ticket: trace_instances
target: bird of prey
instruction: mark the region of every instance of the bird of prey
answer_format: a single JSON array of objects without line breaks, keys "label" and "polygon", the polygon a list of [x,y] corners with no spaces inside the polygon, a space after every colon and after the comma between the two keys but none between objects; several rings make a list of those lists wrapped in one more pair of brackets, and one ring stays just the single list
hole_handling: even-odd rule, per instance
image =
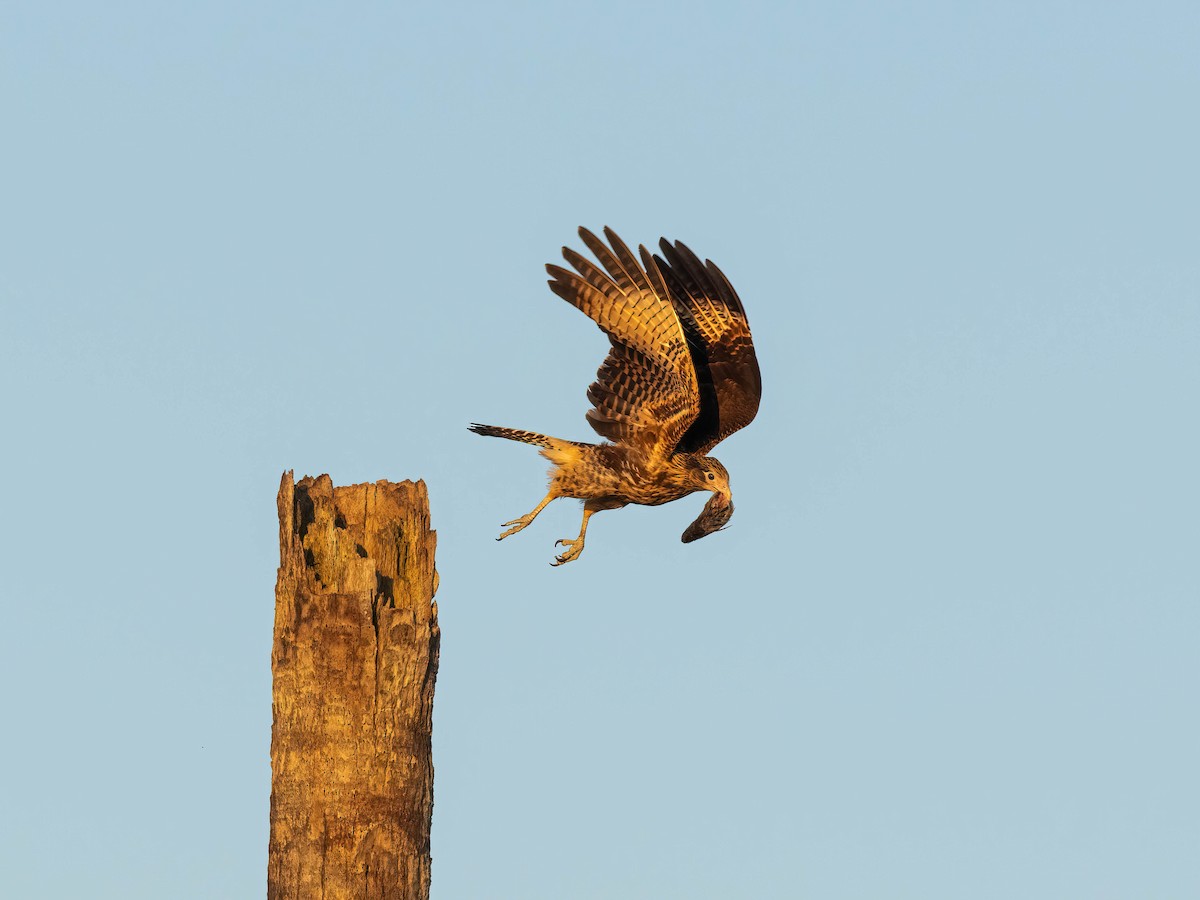
[{"label": "bird of prey", "polygon": [[474,433],[532,444],[552,463],[548,494],[530,513],[508,522],[498,541],[526,528],[553,499],[571,497],[584,500],[582,525],[578,537],[555,542],[567,548],[550,564],[559,565],[579,558],[589,519],[597,511],[620,508],[628,504],[661,505],[700,490],[713,492],[700,515],[684,532],[681,539],[688,543],[724,528],[733,514],[728,472],[718,460],[706,455],[722,440],[752,422],[762,395],[760,372],[744,308],[729,281],[712,261],[700,261],[684,244],[660,239],[661,257],[640,246],[637,257],[611,229],[603,229],[608,244],[583,227],[578,233],[601,265],[564,246],[563,255],[574,271],[552,264],[546,266],[551,290],[594,320],[612,341],[610,350],[587,394],[592,404],[586,420],[605,441],[592,445],[517,429],[471,424]]}]

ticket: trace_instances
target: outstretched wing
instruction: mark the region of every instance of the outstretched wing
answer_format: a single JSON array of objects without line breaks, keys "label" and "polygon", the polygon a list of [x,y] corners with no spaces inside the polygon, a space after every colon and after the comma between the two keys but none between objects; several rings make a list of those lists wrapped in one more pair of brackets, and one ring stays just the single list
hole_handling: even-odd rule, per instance
[{"label": "outstretched wing", "polygon": [[587,393],[594,407],[586,413],[590,425],[602,436],[616,443],[638,447],[650,457],[670,455],[701,409],[691,352],[668,288],[653,257],[641,246],[641,263],[613,231],[607,227],[603,230],[612,249],[584,227],[579,229],[580,236],[604,269],[569,248],[563,247],[563,256],[575,271],[548,264],[549,288],[593,319],[610,338],[612,348]]},{"label": "outstretched wing", "polygon": [[686,335],[694,363],[700,400],[700,412],[678,443],[678,451],[708,453],[720,441],[749,424],[757,413],[761,396],[761,376],[745,311],[732,285],[712,261],[702,262],[680,241],[672,245],[663,237],[659,245],[665,257],[653,257],[668,287]]}]

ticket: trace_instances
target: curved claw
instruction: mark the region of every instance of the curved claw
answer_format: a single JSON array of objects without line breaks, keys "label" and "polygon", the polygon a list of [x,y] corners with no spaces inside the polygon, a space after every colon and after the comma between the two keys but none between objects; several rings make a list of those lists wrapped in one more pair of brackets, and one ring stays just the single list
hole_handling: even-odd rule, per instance
[{"label": "curved claw", "polygon": [[582,542],[580,538],[574,539],[560,539],[555,542],[555,547],[565,545],[568,549],[564,552],[556,557],[556,560],[550,565],[558,566],[577,559],[582,551]]},{"label": "curved claw", "polygon": [[533,520],[532,514],[507,522],[500,527],[510,526],[495,539],[498,541],[519,532],[529,525]]}]

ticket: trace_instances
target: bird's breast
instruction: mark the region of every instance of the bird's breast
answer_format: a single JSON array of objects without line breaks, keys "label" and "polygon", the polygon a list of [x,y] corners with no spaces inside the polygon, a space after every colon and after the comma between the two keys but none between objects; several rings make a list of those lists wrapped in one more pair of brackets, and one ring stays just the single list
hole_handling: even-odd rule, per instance
[{"label": "bird's breast", "polygon": [[589,452],[579,458],[559,467],[554,476],[557,487],[565,495],[583,498],[608,498],[641,505],[659,505],[673,501],[694,492],[686,472],[670,466],[653,466],[650,461],[614,445],[600,445],[589,448]]}]

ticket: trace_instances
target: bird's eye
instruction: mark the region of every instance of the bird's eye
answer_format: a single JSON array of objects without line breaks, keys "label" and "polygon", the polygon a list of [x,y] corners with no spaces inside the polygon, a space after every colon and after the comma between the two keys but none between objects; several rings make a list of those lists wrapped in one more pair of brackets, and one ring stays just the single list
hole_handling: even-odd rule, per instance
[{"label": "bird's eye", "polygon": [[708,480],[713,481],[711,480],[715,480],[715,476],[713,473],[709,472],[707,475]]}]

